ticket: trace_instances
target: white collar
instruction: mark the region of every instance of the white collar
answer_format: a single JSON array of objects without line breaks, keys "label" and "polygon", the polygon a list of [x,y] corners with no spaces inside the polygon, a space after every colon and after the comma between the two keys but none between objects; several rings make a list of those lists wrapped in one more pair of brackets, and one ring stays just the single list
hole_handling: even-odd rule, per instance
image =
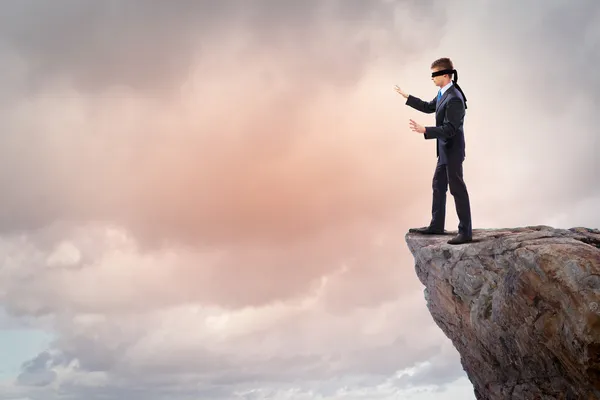
[{"label": "white collar", "polygon": [[451,80],[449,83],[442,88],[440,89],[441,91],[442,96],[446,90],[448,90],[453,83]]}]

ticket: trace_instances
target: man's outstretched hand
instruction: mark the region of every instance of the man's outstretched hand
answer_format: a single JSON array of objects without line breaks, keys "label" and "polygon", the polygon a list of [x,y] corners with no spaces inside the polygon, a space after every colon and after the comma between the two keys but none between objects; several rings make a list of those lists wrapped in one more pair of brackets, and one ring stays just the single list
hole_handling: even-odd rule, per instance
[{"label": "man's outstretched hand", "polygon": [[415,122],[414,120],[410,119],[410,129],[415,132],[423,134],[425,133],[425,127]]},{"label": "man's outstretched hand", "polygon": [[[425,127],[415,122],[414,120],[410,119],[410,128],[412,131],[424,134],[425,132]],[[402,90],[397,84],[394,89],[401,95],[407,99],[409,95]]]},{"label": "man's outstretched hand", "polygon": [[405,98],[408,98],[409,95],[402,90],[397,84],[395,87],[395,90]]}]

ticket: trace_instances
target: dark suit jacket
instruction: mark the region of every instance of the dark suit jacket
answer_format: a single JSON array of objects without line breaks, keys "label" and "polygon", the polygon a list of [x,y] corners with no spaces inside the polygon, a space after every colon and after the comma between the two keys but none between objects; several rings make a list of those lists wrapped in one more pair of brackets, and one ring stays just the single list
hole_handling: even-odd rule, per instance
[{"label": "dark suit jacket", "polygon": [[440,100],[439,105],[437,102],[437,96],[431,102],[426,102],[418,98],[411,95],[407,98],[406,104],[421,112],[428,113],[436,113],[436,127],[426,127],[426,131],[424,135],[424,139],[436,139],[436,153],[438,157],[438,164],[446,164],[450,161],[454,161],[462,162],[465,158],[465,140],[463,126],[465,114],[465,109],[464,98],[454,84],[445,91]]}]

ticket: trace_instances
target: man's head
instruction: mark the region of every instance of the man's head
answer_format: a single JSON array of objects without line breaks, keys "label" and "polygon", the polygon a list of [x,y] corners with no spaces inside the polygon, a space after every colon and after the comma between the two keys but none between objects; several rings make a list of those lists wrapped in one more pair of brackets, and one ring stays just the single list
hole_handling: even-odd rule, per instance
[{"label": "man's head", "polygon": [[[434,61],[431,65],[432,74],[433,73],[444,70],[452,70],[454,69],[452,61],[448,58],[441,58]],[[432,80],[437,87],[443,87],[449,83],[452,79],[452,73],[447,73],[449,74],[445,74],[437,76],[432,76]]]}]

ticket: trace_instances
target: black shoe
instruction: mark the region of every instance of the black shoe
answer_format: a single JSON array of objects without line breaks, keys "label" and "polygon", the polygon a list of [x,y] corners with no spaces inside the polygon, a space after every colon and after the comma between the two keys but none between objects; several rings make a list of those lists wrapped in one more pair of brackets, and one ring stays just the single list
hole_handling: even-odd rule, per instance
[{"label": "black shoe", "polygon": [[451,244],[460,244],[472,242],[472,237],[468,237],[461,233],[458,234],[458,235],[451,239],[446,243]]},{"label": "black shoe", "polygon": [[445,233],[444,229],[436,229],[429,226],[426,227],[418,228],[411,228],[410,227],[409,232],[413,233],[426,234],[443,234]]}]

